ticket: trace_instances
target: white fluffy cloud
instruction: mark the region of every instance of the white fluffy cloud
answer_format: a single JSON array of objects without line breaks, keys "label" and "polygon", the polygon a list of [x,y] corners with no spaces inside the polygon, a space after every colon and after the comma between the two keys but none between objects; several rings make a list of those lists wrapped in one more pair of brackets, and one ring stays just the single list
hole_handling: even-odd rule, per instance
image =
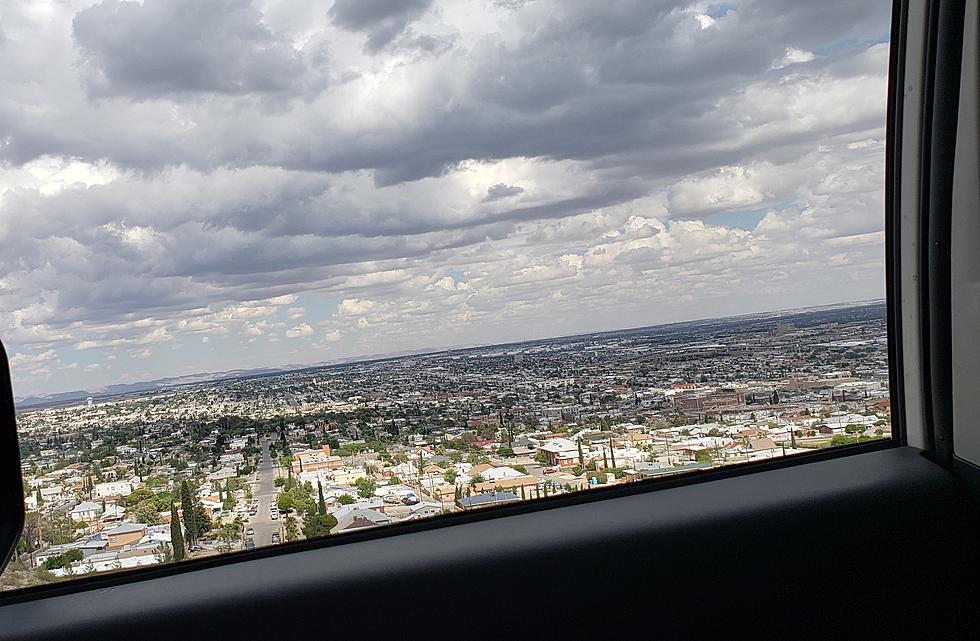
[{"label": "white fluffy cloud", "polygon": [[309,324],[303,323],[287,330],[286,333],[287,338],[296,338],[313,336],[314,330]]}]

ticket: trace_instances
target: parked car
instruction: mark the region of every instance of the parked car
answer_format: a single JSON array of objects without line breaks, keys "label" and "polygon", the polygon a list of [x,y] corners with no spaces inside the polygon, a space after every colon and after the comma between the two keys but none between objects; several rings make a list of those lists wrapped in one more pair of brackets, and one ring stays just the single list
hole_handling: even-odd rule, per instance
[{"label": "parked car", "polygon": [[254,528],[249,527],[246,532],[246,534],[250,536],[253,535],[254,535]]},{"label": "parked car", "polygon": [[387,504],[397,504],[401,501],[396,495],[391,494],[383,496],[383,502]]},{"label": "parked car", "polygon": [[247,538],[245,544],[245,549],[248,550],[253,549],[255,548],[255,544],[254,539],[250,538]]},{"label": "parked car", "polygon": [[416,495],[412,494],[408,494],[401,500],[402,504],[407,505],[414,505],[419,503],[420,499]]},{"label": "parked car", "polygon": [[544,469],[544,474],[553,474],[557,472],[557,468],[551,467]]}]

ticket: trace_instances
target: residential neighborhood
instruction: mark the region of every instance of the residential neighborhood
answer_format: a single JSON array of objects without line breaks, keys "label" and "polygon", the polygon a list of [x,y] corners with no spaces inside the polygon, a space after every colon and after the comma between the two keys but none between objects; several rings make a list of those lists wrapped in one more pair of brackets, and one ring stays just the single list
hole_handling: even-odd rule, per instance
[{"label": "residential neighborhood", "polygon": [[769,460],[891,435],[884,303],[809,309],[430,353],[203,382],[66,404],[20,408],[18,420],[27,522],[14,559],[0,579],[0,587],[9,588],[349,533],[409,521],[692,473],[716,467]]}]

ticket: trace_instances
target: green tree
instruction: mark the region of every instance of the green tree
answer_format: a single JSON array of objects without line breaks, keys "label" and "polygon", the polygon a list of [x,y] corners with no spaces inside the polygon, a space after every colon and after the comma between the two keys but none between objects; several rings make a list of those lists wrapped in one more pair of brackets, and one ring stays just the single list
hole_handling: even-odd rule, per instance
[{"label": "green tree", "polygon": [[320,514],[316,512],[308,513],[304,516],[303,534],[305,538],[309,539],[328,535],[333,527],[337,526],[337,518],[330,514]]},{"label": "green tree", "polygon": [[338,496],[336,500],[338,505],[346,505],[355,503],[356,499],[349,494],[345,493]]},{"label": "green tree", "polygon": [[123,498],[123,505],[126,507],[134,507],[148,500],[152,500],[156,498],[156,495],[153,491],[146,488],[137,488],[127,496]]},{"label": "green tree", "polygon": [[443,475],[444,480],[448,483],[452,484],[456,482],[457,476],[457,471],[453,468],[448,469]]},{"label": "green tree", "polygon": [[286,518],[284,527],[285,531],[285,537],[286,541],[296,541],[299,537],[299,530],[296,519],[291,515]]},{"label": "green tree", "polygon": [[158,507],[154,499],[149,499],[139,504],[133,508],[129,515],[135,522],[150,525],[158,525],[162,523],[162,519],[159,513]]},{"label": "green tree", "polygon": [[38,507],[42,506],[44,502],[42,497],[41,490],[40,486],[38,486],[36,493],[35,499],[36,501],[36,506]]},{"label": "green tree", "polygon": [[180,488],[180,492],[181,506],[184,517],[184,525],[186,537],[186,541],[188,545],[194,545],[198,537],[198,522],[195,513],[195,504],[186,479],[181,481]]},{"label": "green tree", "polygon": [[203,505],[199,502],[195,502],[193,513],[197,530],[198,537],[202,536],[210,532],[212,528],[212,523]]},{"label": "green tree", "polygon": [[374,479],[369,477],[361,477],[354,482],[359,496],[363,498],[369,498],[373,496],[377,487]]},{"label": "green tree", "polygon": [[174,561],[182,561],[185,557],[184,540],[181,531],[181,526],[175,502],[171,502],[171,519],[170,523],[171,531],[171,546],[173,550],[173,557]]},{"label": "green tree", "polygon": [[318,494],[318,513],[322,515],[327,513],[326,512],[325,502],[323,494],[322,486],[319,479],[317,484]]},{"label": "green tree", "polygon": [[73,549],[63,553],[46,559],[42,565],[43,570],[50,570],[58,568],[67,568],[72,562],[82,560],[83,556],[81,550]]},{"label": "green tree", "polygon": [[286,493],[281,493],[277,496],[276,503],[277,508],[281,511],[288,511],[293,509],[295,505],[295,502],[292,496]]}]

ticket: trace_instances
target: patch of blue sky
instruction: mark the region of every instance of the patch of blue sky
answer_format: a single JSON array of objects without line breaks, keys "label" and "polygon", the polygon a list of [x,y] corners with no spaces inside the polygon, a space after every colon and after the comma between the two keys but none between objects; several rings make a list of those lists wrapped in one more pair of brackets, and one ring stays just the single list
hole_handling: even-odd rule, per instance
[{"label": "patch of blue sky", "polygon": [[467,280],[465,274],[463,271],[452,268],[446,271],[446,275],[450,276],[457,283]]},{"label": "patch of blue sky", "polygon": [[757,225],[766,215],[770,211],[783,209],[790,203],[781,203],[769,207],[758,209],[743,209],[725,210],[711,215],[704,218],[706,224],[730,227],[750,231],[754,230]]},{"label": "patch of blue sky", "polygon": [[726,16],[728,12],[737,9],[737,5],[729,3],[721,3],[717,4],[709,5],[704,13],[714,19],[718,19]]},{"label": "patch of blue sky", "polygon": [[[314,293],[305,293],[298,296],[297,300],[290,305],[279,307],[278,316],[289,323],[298,323],[307,322],[311,324],[330,318],[337,309],[340,301],[337,297]],[[295,320],[290,318],[289,309],[299,307],[304,308],[304,317]],[[356,298],[353,294],[350,298]]]},{"label": "patch of blue sky", "polygon": [[862,39],[849,38],[836,41],[830,43],[813,49],[813,53],[820,57],[830,57],[860,49],[864,49],[879,44],[888,43],[890,39],[890,35],[887,31],[870,38]]}]

